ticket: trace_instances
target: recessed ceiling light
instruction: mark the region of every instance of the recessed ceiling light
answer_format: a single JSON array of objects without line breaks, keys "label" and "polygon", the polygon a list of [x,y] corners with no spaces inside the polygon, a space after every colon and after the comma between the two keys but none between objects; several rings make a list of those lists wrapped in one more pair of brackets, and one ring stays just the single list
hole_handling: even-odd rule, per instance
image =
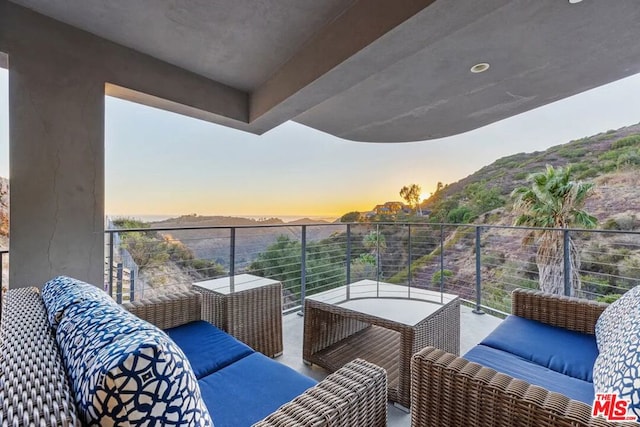
[{"label": "recessed ceiling light", "polygon": [[473,73],[481,73],[489,69],[490,68],[490,64],[488,63],[480,63],[473,65],[470,69],[470,71]]},{"label": "recessed ceiling light", "polygon": [[568,0],[570,4],[576,4],[581,2],[583,0]]}]

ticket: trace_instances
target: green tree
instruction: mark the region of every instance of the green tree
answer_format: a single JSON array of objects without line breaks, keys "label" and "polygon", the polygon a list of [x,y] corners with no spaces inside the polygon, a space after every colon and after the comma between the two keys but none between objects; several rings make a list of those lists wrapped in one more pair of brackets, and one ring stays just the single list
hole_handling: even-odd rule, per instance
[{"label": "green tree", "polygon": [[[270,245],[265,251],[260,253],[255,261],[250,264],[247,272],[281,281],[284,289],[289,298],[299,296],[301,291],[301,256],[302,250],[301,243],[282,234],[274,244]],[[329,239],[320,241],[308,243],[306,249],[306,292],[310,294],[342,285],[346,283],[346,274],[344,266],[345,260],[345,250]]]},{"label": "green tree", "polygon": [[[545,171],[532,174],[526,179],[530,186],[517,188],[513,191],[514,209],[518,216],[514,224],[542,228],[595,228],[598,220],[583,209],[586,200],[593,190],[594,184],[572,181],[570,167],[558,168],[548,165]],[[564,288],[564,233],[554,230],[539,229],[530,231],[525,239],[525,244],[537,243],[536,263],[539,271],[539,283],[541,291],[558,294],[562,293]],[[577,248],[569,234],[569,260],[571,268],[571,294],[582,287],[579,274],[580,260]]]},{"label": "green tree", "polygon": [[399,194],[415,211],[417,213],[422,214],[420,206],[421,187],[416,184],[410,184],[412,185],[402,187]]},{"label": "green tree", "polygon": [[355,222],[359,221],[361,213],[357,211],[353,211],[343,215],[340,219],[340,222],[346,223],[351,222]]}]

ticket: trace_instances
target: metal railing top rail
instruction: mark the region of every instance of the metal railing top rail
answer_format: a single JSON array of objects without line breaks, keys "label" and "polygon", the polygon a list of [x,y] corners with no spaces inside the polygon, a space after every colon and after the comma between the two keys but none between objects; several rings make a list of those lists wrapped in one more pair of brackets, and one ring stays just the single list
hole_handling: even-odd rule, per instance
[{"label": "metal railing top rail", "polygon": [[528,226],[516,226],[484,224],[438,223],[400,221],[402,222],[347,222],[325,223],[267,224],[243,225],[189,226],[154,227],[150,228],[137,228],[105,229],[104,233],[133,232],[168,231],[184,230],[237,229],[268,228],[298,228],[303,227],[352,226],[410,226],[433,227],[455,227],[492,228],[503,229],[526,230],[558,231],[581,232],[609,233],[614,234],[640,235],[640,230],[630,230],[569,228],[538,227]]}]

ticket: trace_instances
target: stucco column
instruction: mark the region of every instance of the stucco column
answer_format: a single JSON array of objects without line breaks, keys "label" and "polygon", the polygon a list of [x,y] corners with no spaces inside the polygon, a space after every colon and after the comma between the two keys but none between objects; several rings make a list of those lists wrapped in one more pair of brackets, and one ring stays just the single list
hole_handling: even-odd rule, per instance
[{"label": "stucco column", "polygon": [[74,56],[73,50],[61,51],[41,43],[29,43],[25,40],[24,45],[14,46],[9,58],[10,168],[10,287],[40,286],[55,275],[66,274],[102,287],[104,265],[104,83],[90,65]]}]

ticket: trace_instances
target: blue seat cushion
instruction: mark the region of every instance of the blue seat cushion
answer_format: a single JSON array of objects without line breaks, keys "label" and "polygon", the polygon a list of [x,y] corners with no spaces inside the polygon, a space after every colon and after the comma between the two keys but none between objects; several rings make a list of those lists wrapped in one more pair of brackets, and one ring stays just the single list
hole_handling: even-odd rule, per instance
[{"label": "blue seat cushion", "polygon": [[481,344],[510,353],[555,371],[584,381],[593,382],[593,366],[599,353],[594,335],[584,334],[545,324],[540,322],[512,315],[507,317]]},{"label": "blue seat cushion", "polygon": [[253,353],[253,349],[215,326],[205,321],[195,321],[187,324],[165,330],[168,335],[183,351],[190,363],[197,379],[202,378],[227,366]]},{"label": "blue seat cushion", "polygon": [[[529,361],[510,353],[480,344],[476,346],[464,355],[464,358],[518,379],[525,380],[531,384],[540,386],[548,390],[560,393],[572,399],[592,405],[594,397],[594,389],[592,383],[568,376]],[[215,424],[215,413],[211,414]]]},{"label": "blue seat cushion", "polygon": [[281,406],[315,385],[316,381],[301,374],[286,366],[268,358],[260,353],[254,353],[229,366],[214,373],[198,381],[202,392],[203,399],[212,417],[216,427],[236,427],[251,426],[276,410]]}]

